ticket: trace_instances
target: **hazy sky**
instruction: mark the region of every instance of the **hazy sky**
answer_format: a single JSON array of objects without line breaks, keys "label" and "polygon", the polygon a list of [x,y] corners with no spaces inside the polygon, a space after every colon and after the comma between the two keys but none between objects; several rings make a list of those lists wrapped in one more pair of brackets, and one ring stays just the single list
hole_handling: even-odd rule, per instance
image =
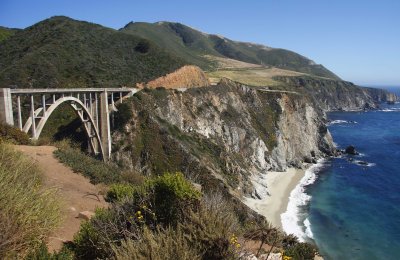
[{"label": "hazy sky", "polygon": [[325,66],[344,79],[363,85],[400,85],[400,0],[241,0],[204,0],[200,1],[190,0],[133,0],[127,1],[119,0],[39,0],[35,1],[9,0],[0,0],[0,26],[23,28],[54,15],[64,15],[76,19],[98,23],[102,25],[118,29],[131,21],[144,21],[148,22],[165,21],[173,21],[180,22],[205,32],[220,34],[232,39],[260,43],[273,47],[279,47],[295,51]]}]

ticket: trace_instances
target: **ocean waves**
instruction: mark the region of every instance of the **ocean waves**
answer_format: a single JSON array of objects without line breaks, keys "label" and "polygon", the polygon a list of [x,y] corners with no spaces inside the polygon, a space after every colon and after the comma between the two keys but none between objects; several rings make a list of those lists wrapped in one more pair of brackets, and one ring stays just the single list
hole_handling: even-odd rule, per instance
[{"label": "ocean waves", "polygon": [[336,124],[357,124],[357,122],[355,121],[337,120],[334,120],[329,122],[328,121],[327,126],[328,126]]},{"label": "ocean waves", "polygon": [[318,163],[314,165],[307,169],[305,175],[300,182],[290,194],[289,200],[286,212],[281,214],[281,221],[283,230],[288,234],[292,234],[296,236],[300,241],[305,241],[308,239],[313,238],[313,235],[310,223],[307,217],[307,213],[302,211],[302,207],[306,206],[309,202],[312,197],[305,192],[307,186],[312,184],[316,181],[317,177],[317,173],[324,166],[325,160],[321,159]]},{"label": "ocean waves", "polygon": [[392,108],[386,108],[379,110],[376,111],[383,112],[400,112],[400,108],[396,107]]}]

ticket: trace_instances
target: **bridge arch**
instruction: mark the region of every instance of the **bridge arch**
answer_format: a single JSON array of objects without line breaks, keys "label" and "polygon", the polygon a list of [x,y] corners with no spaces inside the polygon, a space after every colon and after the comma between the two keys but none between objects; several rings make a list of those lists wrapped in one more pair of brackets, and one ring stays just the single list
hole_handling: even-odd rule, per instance
[{"label": "bridge arch", "polygon": [[[66,103],[71,106],[82,122],[89,140],[89,146],[95,154],[100,154],[103,160],[109,160],[111,153],[110,113],[115,107],[115,102],[120,102],[136,93],[141,89],[121,87],[123,88],[88,88],[66,89],[20,89],[0,88],[0,121],[17,127],[27,133],[31,133],[32,139],[37,140],[50,116],[61,104]],[[30,105],[30,115],[23,117],[22,114],[28,111],[21,109],[22,105]],[[27,99],[21,100],[22,95],[30,97],[30,103]],[[17,118],[17,124],[14,124],[14,115]],[[15,115],[13,109],[14,105],[16,108]],[[36,99],[41,96],[41,102]],[[13,102],[13,97],[16,98]]]},{"label": "bridge arch", "polygon": [[[66,103],[70,105],[73,109],[80,119],[84,127],[86,135],[87,135],[91,149],[96,154],[100,154],[103,158],[104,154],[104,151],[101,140],[99,131],[92,115],[91,111],[84,105],[82,101],[77,98],[70,96],[72,97],[62,97],[57,100],[47,108],[43,116],[40,120],[36,128],[36,133],[35,138],[38,139],[46,123],[52,114],[61,104]],[[30,120],[30,124],[32,124],[32,120]]]}]

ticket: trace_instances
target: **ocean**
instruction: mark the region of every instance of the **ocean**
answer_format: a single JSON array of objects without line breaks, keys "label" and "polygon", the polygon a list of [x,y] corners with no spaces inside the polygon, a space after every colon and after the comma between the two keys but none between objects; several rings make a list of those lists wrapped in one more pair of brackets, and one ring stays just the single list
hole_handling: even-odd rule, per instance
[{"label": "ocean", "polygon": [[[333,122],[328,127],[338,148],[344,149],[349,145],[354,145],[360,154],[355,156],[347,155],[322,161],[306,171],[306,175],[301,182],[291,194],[287,211],[281,216],[283,228],[286,232],[295,234],[302,240],[312,242],[316,244],[322,256],[327,259],[400,259],[400,103],[393,105],[382,104],[380,109],[376,111],[360,112],[333,112],[328,114],[328,118]],[[400,89],[390,89],[397,91],[400,96]]]}]

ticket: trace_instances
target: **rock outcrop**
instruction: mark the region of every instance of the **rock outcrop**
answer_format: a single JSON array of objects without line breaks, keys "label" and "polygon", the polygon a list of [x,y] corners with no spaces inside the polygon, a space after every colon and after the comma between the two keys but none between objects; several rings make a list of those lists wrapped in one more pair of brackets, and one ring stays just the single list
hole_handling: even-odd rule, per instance
[{"label": "rock outcrop", "polygon": [[363,88],[364,91],[368,93],[368,95],[372,97],[375,102],[379,102],[380,103],[384,102],[393,103],[399,100],[399,96],[398,98],[397,95],[386,90],[374,88]]},{"label": "rock outcrop", "polygon": [[157,174],[161,171],[182,171],[191,179],[208,189],[225,187],[231,194],[246,195],[262,198],[267,194],[267,188],[263,182],[263,178],[268,170],[282,171],[291,166],[300,167],[306,157],[319,158],[332,154],[334,150],[332,139],[325,125],[325,119],[323,111],[305,96],[294,93],[263,91],[263,89],[250,87],[229,81],[223,81],[218,86],[189,89],[185,91],[159,89],[151,90],[147,89],[134,96],[131,103],[132,118],[123,131],[119,131],[114,134],[113,159],[121,165],[136,169],[146,174]]},{"label": "rock outcrop", "polygon": [[354,146],[351,145],[347,147],[346,148],[344,152],[347,154],[353,155],[357,155],[359,154],[356,150]]},{"label": "rock outcrop", "polygon": [[288,88],[292,91],[294,89],[300,93],[310,96],[313,100],[315,104],[319,105],[324,111],[334,111],[341,110],[345,111],[369,109],[376,108],[380,103],[398,99],[396,95],[382,89],[366,88],[357,86],[350,82],[334,80],[324,78],[308,77],[303,76],[301,77],[274,77],[274,79],[279,81],[284,84],[283,88]]}]

